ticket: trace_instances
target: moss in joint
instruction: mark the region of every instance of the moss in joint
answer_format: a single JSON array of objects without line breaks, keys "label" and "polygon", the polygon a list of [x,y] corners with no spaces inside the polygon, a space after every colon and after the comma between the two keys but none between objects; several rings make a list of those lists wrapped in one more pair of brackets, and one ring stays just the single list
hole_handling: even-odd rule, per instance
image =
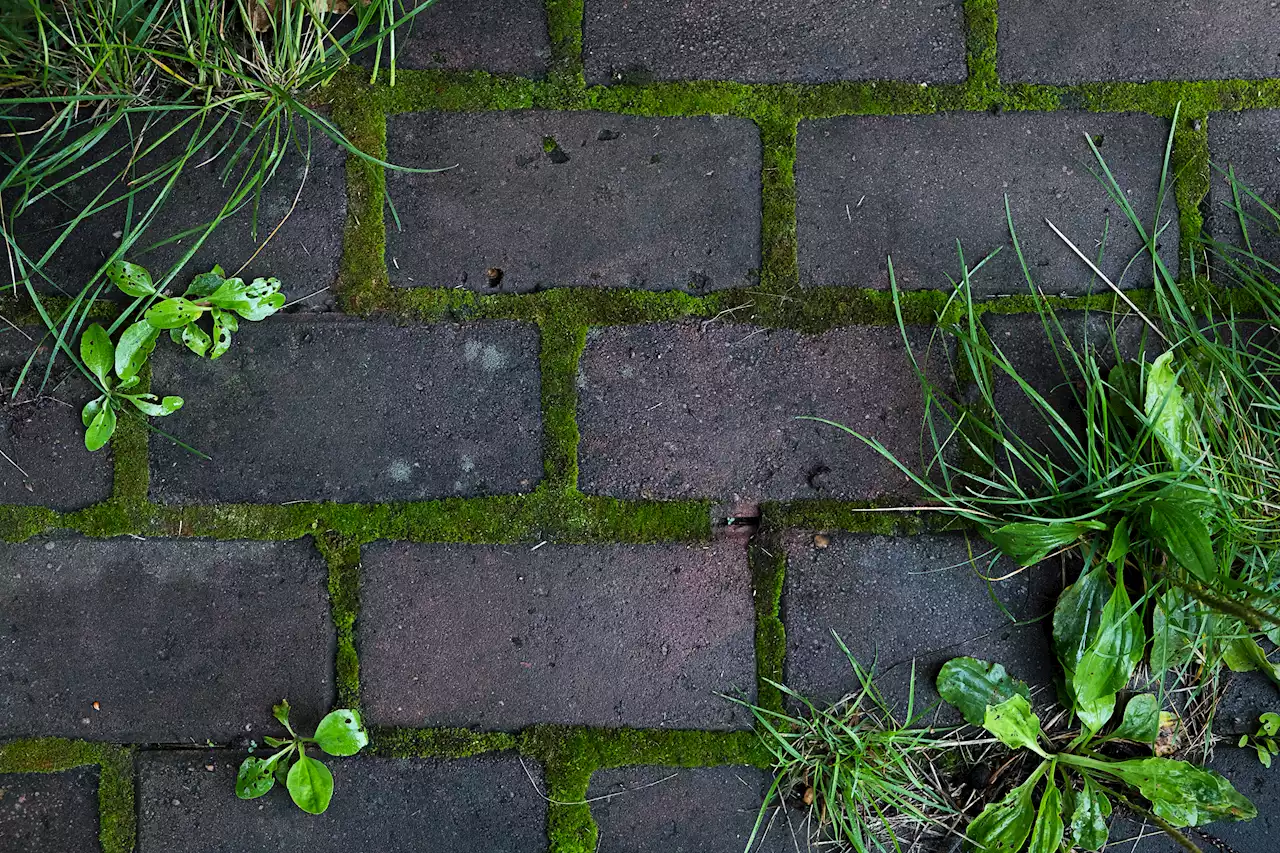
[{"label": "moss in joint", "polygon": [[966,48],[969,88],[979,101],[997,103],[999,86],[997,66],[998,0],[966,0],[964,8],[967,35]]},{"label": "moss in joint", "polygon": [[587,326],[548,322],[541,325],[541,348],[540,353],[544,442],[544,473],[548,487],[576,491],[578,476],[578,449],[579,433],[576,419],[577,379],[580,358],[586,346]]},{"label": "moss in joint", "polygon": [[1181,114],[1178,127],[1174,130],[1174,145],[1171,157],[1171,169],[1179,221],[1180,242],[1179,275],[1184,280],[1191,280],[1193,270],[1202,271],[1205,265],[1198,263],[1193,266],[1192,253],[1201,236],[1204,224],[1203,208],[1209,193],[1211,177],[1210,156],[1208,138],[1208,115]]},{"label": "moss in joint", "polygon": [[58,738],[22,739],[0,745],[0,773],[56,773],[78,767],[96,765],[99,769],[98,788],[99,810],[99,838],[103,853],[130,853],[135,846],[136,826],[133,769],[134,751],[130,748]]},{"label": "moss in joint", "polygon": [[336,646],[335,667],[338,703],[340,707],[360,709],[359,663],[355,639],[355,625],[359,612],[359,587],[360,549],[358,544],[338,535],[324,534],[316,538],[316,546],[325,558],[329,568],[328,587],[331,616],[336,632]]},{"label": "moss in joint", "polygon": [[785,626],[781,617],[781,604],[786,567],[786,554],[780,536],[770,536],[766,538],[757,537],[750,548],[749,559],[752,573],[755,610],[755,641],[757,680],[757,705],[770,710],[782,710],[783,702],[781,692],[775,685],[783,682],[786,647]]},{"label": "moss in joint", "polygon": [[[383,202],[385,194],[385,176],[383,168],[349,153],[347,160],[347,214],[336,295],[344,311],[357,314],[371,310],[378,301],[378,295],[389,287],[385,258],[385,225],[383,217]],[[386,160],[386,119],[384,114],[372,109],[358,98],[342,99],[334,109],[334,119],[353,145],[371,156]]]},{"label": "moss in joint", "polygon": [[374,728],[371,732],[371,750],[376,755],[397,758],[438,758],[457,759],[471,757],[486,753],[516,749],[518,736],[501,732],[480,732],[459,728],[409,729],[393,728]]}]

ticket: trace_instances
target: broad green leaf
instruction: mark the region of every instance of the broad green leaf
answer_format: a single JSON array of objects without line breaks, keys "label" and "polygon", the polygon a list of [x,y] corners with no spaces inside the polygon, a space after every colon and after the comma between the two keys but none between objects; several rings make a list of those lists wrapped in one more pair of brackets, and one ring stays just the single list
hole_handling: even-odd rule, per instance
[{"label": "broad green leaf", "polygon": [[211,313],[213,322],[212,345],[209,355],[210,360],[219,358],[229,349],[233,334],[237,329],[237,323],[235,315],[217,308],[212,308]]},{"label": "broad green leaf", "polygon": [[1237,672],[1260,671],[1274,682],[1280,685],[1280,666],[1270,661],[1259,643],[1251,637],[1241,637],[1233,640],[1224,647],[1223,660],[1231,670]]},{"label": "broad green leaf", "polygon": [[1177,467],[1185,465],[1192,456],[1189,438],[1191,431],[1191,416],[1184,402],[1183,393],[1172,365],[1173,350],[1168,350],[1159,356],[1147,370],[1144,404],[1144,411],[1151,425],[1152,431],[1172,463]]},{"label": "broad green leaf", "polygon": [[1145,743],[1156,743],[1160,729],[1160,710],[1157,698],[1151,693],[1142,693],[1132,697],[1126,705],[1121,723],[1109,737],[1113,739],[1121,739]]},{"label": "broad green leaf", "polygon": [[358,711],[341,709],[331,712],[323,718],[316,730],[314,738],[318,746],[326,753],[336,756],[347,756],[355,754],[370,742]]},{"label": "broad green leaf", "polygon": [[940,696],[959,710],[967,722],[977,726],[985,723],[987,705],[998,705],[1016,695],[1029,700],[1030,692],[1026,684],[1008,675],[1002,665],[965,657],[949,660],[941,669],[936,684]]},{"label": "broad green leaf", "polygon": [[107,332],[101,325],[94,323],[87,328],[82,335],[80,346],[81,359],[87,369],[97,378],[104,388],[109,388],[109,378],[114,368],[114,348]]},{"label": "broad green leaf", "polygon": [[1155,604],[1152,615],[1152,648],[1150,659],[1153,677],[1158,678],[1171,669],[1183,666],[1191,662],[1194,656],[1194,637],[1198,634],[1197,625],[1200,621],[1202,612],[1186,593],[1180,590],[1172,589],[1162,594]]},{"label": "broad green leaf", "polygon": [[133,323],[122,333],[114,354],[114,370],[121,380],[128,380],[136,376],[154,349],[160,330],[144,320]]},{"label": "broad green leaf", "polygon": [[1259,734],[1268,737],[1273,737],[1280,733],[1280,715],[1272,712],[1268,712],[1260,715],[1260,725]]},{"label": "broad green leaf", "polygon": [[117,421],[115,409],[108,402],[100,406],[88,426],[85,437],[85,444],[88,451],[96,451],[107,444],[115,430]]},{"label": "broad green leaf", "polygon": [[1128,529],[1129,524],[1128,517],[1124,516],[1115,526],[1110,547],[1106,556],[1106,561],[1113,564],[1123,562],[1129,552],[1130,544]]},{"label": "broad green leaf", "polygon": [[1039,562],[1052,553],[1075,542],[1091,531],[1105,530],[1107,525],[1098,521],[1073,521],[1044,523],[1022,522],[1011,523],[995,529],[983,531],[983,536],[1007,556],[1023,566],[1029,566]]},{"label": "broad green leaf", "polygon": [[1048,779],[1046,788],[1041,797],[1037,816],[1027,853],[1058,853],[1063,840],[1064,826],[1060,791],[1055,783],[1051,772]]},{"label": "broad green leaf", "polygon": [[195,275],[183,296],[194,300],[206,298],[220,287],[225,279],[221,266],[215,266],[212,271]]},{"label": "broad green leaf", "polygon": [[1074,701],[1073,709],[1082,725],[1090,732],[1097,732],[1113,718],[1116,701],[1116,694],[1109,694],[1088,702]]},{"label": "broad green leaf", "polygon": [[223,310],[234,311],[246,319],[256,321],[263,319],[279,310],[285,304],[285,296],[280,292],[281,284],[278,279],[272,278],[268,279],[258,278],[247,284],[237,278],[227,279],[208,299],[210,304]]},{"label": "broad green leaf", "polygon": [[1249,800],[1235,790],[1228,780],[1215,772],[1173,759],[1153,757],[1117,762],[1104,762],[1098,769],[1115,776],[1138,790],[1151,803],[1154,813],[1175,826],[1200,826],[1219,819],[1248,820],[1257,816],[1257,810]]},{"label": "broad green leaf", "polygon": [[985,853],[1019,853],[1030,834],[1035,816],[1032,801],[1033,789],[1041,774],[1038,770],[1028,780],[1012,790],[1000,801],[989,804],[970,824],[965,833],[973,847]]},{"label": "broad green leaf", "polygon": [[171,297],[155,304],[145,314],[146,321],[159,329],[173,329],[183,327],[199,318],[203,314],[203,309],[192,302],[182,297]]},{"label": "broad green leaf", "polygon": [[311,814],[320,814],[326,810],[332,797],[333,789],[333,778],[327,767],[322,763],[303,754],[290,769],[287,776],[287,787],[294,802],[300,809]]},{"label": "broad green leaf", "polygon": [[1086,649],[1092,644],[1098,632],[1104,609],[1114,590],[1107,567],[1099,566],[1082,575],[1061,594],[1055,608],[1053,618],[1053,637],[1055,652],[1067,675],[1069,681]]},{"label": "broad green leaf", "polygon": [[270,747],[275,748],[285,747],[290,741],[287,739],[282,739],[267,735],[263,737],[263,741]]},{"label": "broad green leaf", "polygon": [[184,403],[183,398],[176,396],[166,396],[158,402],[155,394],[141,394],[139,395],[127,395],[127,399],[140,411],[149,416],[161,417],[169,415],[181,409]]},{"label": "broad green leaf", "polygon": [[130,296],[137,297],[143,297],[148,296],[156,292],[151,276],[146,269],[138,265],[118,259],[108,266],[105,275],[118,289]]},{"label": "broad green leaf", "polygon": [[209,350],[212,342],[208,334],[194,321],[184,326],[182,332],[182,343],[190,350],[197,355],[203,357]]},{"label": "broad green leaf", "polygon": [[280,757],[278,753],[269,759],[264,760],[251,756],[246,758],[242,763],[238,771],[235,790],[237,796],[241,799],[253,799],[264,795],[274,786],[274,771]]},{"label": "broad green leaf", "polygon": [[1107,819],[1111,814],[1112,806],[1105,794],[1087,775],[1083,775],[1083,788],[1075,799],[1074,811],[1071,817],[1071,834],[1075,845],[1086,850],[1095,851],[1101,850],[1107,844],[1109,833]]},{"label": "broad green leaf", "polygon": [[1037,742],[1042,728],[1039,719],[1032,711],[1028,700],[1024,696],[1016,694],[1003,702],[986,707],[983,727],[1011,749],[1027,748],[1039,754],[1045,755]]},{"label": "broad green leaf", "polygon": [[1099,620],[1097,635],[1081,656],[1071,680],[1073,694],[1080,705],[1090,705],[1123,689],[1141,659],[1146,640],[1141,612],[1132,606],[1124,584],[1122,570]]},{"label": "broad green leaf", "polygon": [[275,719],[287,730],[292,733],[289,717],[291,708],[286,698],[281,700],[281,702],[273,706],[272,712]]},{"label": "broad green leaf", "polygon": [[1172,500],[1158,499],[1148,503],[1148,532],[1152,540],[1178,564],[1205,583],[1213,583],[1216,579],[1218,570],[1209,529],[1195,508]]},{"label": "broad green leaf", "polygon": [[104,396],[100,396],[85,405],[82,410],[82,423],[86,428],[90,425],[101,409],[106,404],[107,398]]}]

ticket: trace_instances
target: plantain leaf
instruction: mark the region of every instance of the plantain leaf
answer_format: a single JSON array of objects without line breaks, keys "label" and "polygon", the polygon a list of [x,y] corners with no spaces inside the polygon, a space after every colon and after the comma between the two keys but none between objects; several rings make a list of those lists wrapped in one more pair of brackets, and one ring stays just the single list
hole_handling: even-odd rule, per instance
[{"label": "plantain leaf", "polygon": [[1011,749],[1027,748],[1044,755],[1037,742],[1041,732],[1040,720],[1032,711],[1029,702],[1026,697],[1016,694],[1003,702],[986,706],[983,727]]},{"label": "plantain leaf", "polygon": [[1106,530],[1106,525],[1102,521],[1061,521],[1045,523],[1017,522],[1007,524],[993,530],[983,530],[983,536],[1007,556],[1023,566],[1030,566],[1046,558],[1049,554],[1075,542],[1091,531]]},{"label": "plantain leaf", "polygon": [[1064,833],[1061,794],[1050,772],[1046,788],[1041,797],[1037,816],[1027,853],[1057,853],[1062,844]]},{"label": "plantain leaf", "polygon": [[966,721],[974,725],[984,725],[987,710],[988,705],[998,705],[1018,694],[1029,701],[1030,691],[1026,684],[1009,676],[1002,665],[965,657],[949,660],[941,669],[936,684],[940,696],[961,711]]},{"label": "plantain leaf", "polygon": [[[1132,606],[1120,571],[1111,595],[1103,609],[1095,638],[1085,650],[1071,679],[1073,694],[1077,704],[1093,710],[1099,701],[1111,697],[1124,688],[1141,658],[1145,643],[1145,633],[1140,611]],[[1095,718],[1085,723],[1094,731]]]},{"label": "plantain leaf", "polygon": [[340,709],[331,712],[322,719],[315,732],[315,742],[325,753],[336,756],[345,756],[354,755],[370,741],[359,713],[354,710]]},{"label": "plantain leaf", "polygon": [[1200,826],[1219,819],[1248,820],[1257,816],[1257,810],[1249,800],[1237,792],[1228,780],[1213,771],[1169,758],[1150,757],[1117,762],[1104,762],[1098,769],[1118,778],[1137,789],[1152,805],[1154,813],[1175,826]]},{"label": "plantain leaf", "polygon": [[131,324],[121,335],[114,354],[114,370],[121,380],[127,381],[136,376],[155,347],[160,330],[144,320]]},{"label": "plantain leaf", "polygon": [[1121,723],[1108,737],[1112,739],[1120,739],[1146,743],[1155,743],[1159,735],[1160,727],[1160,710],[1157,698],[1151,693],[1142,693],[1132,697],[1126,705]]},{"label": "plantain leaf", "polygon": [[117,286],[116,287],[129,296],[138,297],[148,296],[156,292],[149,272],[144,268],[136,264],[121,260],[116,260],[109,265],[105,272],[107,279]]},{"label": "plantain leaf", "polygon": [[1194,507],[1173,500],[1157,499],[1148,503],[1148,535],[1177,564],[1205,583],[1212,583],[1217,579],[1218,568],[1208,527]]},{"label": "plantain leaf", "polygon": [[1091,779],[1088,775],[1083,775],[1083,786],[1081,792],[1075,797],[1075,805],[1071,819],[1071,834],[1075,845],[1086,850],[1095,851],[1101,850],[1107,843],[1109,835],[1107,820],[1112,810],[1111,803],[1104,793]]},{"label": "plantain leaf", "polygon": [[82,335],[80,346],[80,357],[85,366],[99,381],[105,389],[109,388],[109,378],[114,366],[114,347],[107,332],[101,325],[94,323],[87,328]]},{"label": "plantain leaf", "polygon": [[327,809],[332,797],[333,789],[333,778],[327,767],[321,762],[302,754],[290,769],[287,775],[287,787],[294,802],[300,809],[311,814],[321,814]]},{"label": "plantain leaf", "polygon": [[1032,793],[1041,773],[1038,769],[1028,780],[1012,790],[1000,801],[989,804],[970,824],[966,831],[970,850],[979,850],[985,853],[1019,853],[1031,832],[1035,815],[1032,803]]}]

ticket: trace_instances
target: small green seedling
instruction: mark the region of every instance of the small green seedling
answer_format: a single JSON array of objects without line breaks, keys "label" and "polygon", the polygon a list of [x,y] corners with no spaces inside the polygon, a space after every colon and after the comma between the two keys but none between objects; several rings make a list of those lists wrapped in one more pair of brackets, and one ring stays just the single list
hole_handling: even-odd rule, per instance
[{"label": "small green seedling", "polygon": [[[182,408],[182,397],[123,393],[138,385],[140,372],[153,351],[161,331],[168,330],[171,339],[200,356],[216,359],[226,352],[238,327],[237,316],[252,321],[264,319],[282,308],[285,301],[278,278],[258,278],[247,284],[240,278],[226,278],[220,266],[195,276],[182,297],[163,297],[145,267],[119,260],[108,267],[107,278],[126,294],[146,301],[134,304],[147,305],[143,317],[125,328],[114,345],[104,327],[93,323],[81,337],[81,358],[86,369],[96,377],[103,393],[85,406],[81,417],[87,429],[85,440],[88,451],[101,449],[115,432],[118,411],[127,401],[145,415],[166,416]],[[211,321],[211,335],[199,323],[207,314]]]},{"label": "small green seedling", "polygon": [[1265,768],[1270,769],[1273,757],[1280,756],[1280,745],[1276,738],[1280,731],[1280,714],[1269,712],[1261,715],[1259,728],[1255,735],[1242,735],[1238,743],[1238,747],[1252,746],[1257,752],[1259,760]]},{"label": "small green seedling", "polygon": [[236,793],[239,798],[248,800],[263,796],[272,789],[277,781],[286,786],[294,803],[302,810],[311,814],[322,814],[329,805],[333,792],[333,776],[323,763],[306,755],[306,746],[311,743],[327,754],[335,756],[349,756],[357,753],[370,742],[358,711],[339,708],[322,718],[312,738],[299,737],[291,727],[288,717],[290,709],[287,700],[273,707],[273,714],[292,737],[284,739],[265,736],[266,745],[280,750],[267,759],[250,756],[239,767],[236,784]]}]

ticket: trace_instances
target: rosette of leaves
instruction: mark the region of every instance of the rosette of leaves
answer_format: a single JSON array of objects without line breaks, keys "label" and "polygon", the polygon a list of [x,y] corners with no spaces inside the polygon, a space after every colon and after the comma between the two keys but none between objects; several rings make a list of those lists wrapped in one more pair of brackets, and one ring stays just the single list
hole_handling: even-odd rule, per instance
[{"label": "rosette of leaves", "polygon": [[1256,817],[1257,809],[1219,773],[1166,757],[1113,758],[1103,750],[1118,740],[1137,745],[1154,745],[1161,729],[1161,713],[1155,695],[1143,693],[1129,698],[1119,722],[1105,735],[1098,731],[1113,719],[1114,705],[1103,714],[1103,702],[1095,707],[1090,718],[1099,725],[1084,728],[1062,750],[1055,750],[1031,707],[1028,685],[1010,676],[1001,665],[965,657],[945,663],[936,683],[941,697],[959,709],[967,722],[984,728],[1010,749],[1026,750],[1041,759],[1030,775],[1001,799],[987,805],[966,830],[968,849],[999,853],[1055,853],[1077,849],[1099,851],[1108,843],[1108,818],[1116,801],[1148,817],[1186,848],[1196,849],[1177,829],[1222,820],[1246,820]]},{"label": "rosette of leaves", "polygon": [[334,786],[332,774],[322,762],[305,754],[309,745],[331,756],[349,756],[357,753],[369,743],[368,735],[358,712],[350,709],[333,710],[321,720],[312,737],[299,737],[289,723],[289,703],[284,701],[273,707],[273,714],[289,734],[289,738],[264,737],[265,744],[279,750],[267,759],[249,755],[240,766],[236,782],[236,795],[242,799],[255,799],[268,793],[278,782],[285,785],[294,803],[305,812],[318,815],[327,809],[332,798]]},{"label": "rosette of leaves", "polygon": [[1257,753],[1260,762],[1266,769],[1271,767],[1273,757],[1280,755],[1280,743],[1277,739],[1280,734],[1280,714],[1268,712],[1260,715],[1258,731],[1253,735],[1244,734],[1240,738],[1238,744],[1240,748],[1251,746]]},{"label": "rosette of leaves", "polygon": [[[154,350],[161,331],[168,330],[171,339],[200,356],[215,359],[227,352],[240,318],[252,321],[264,319],[282,308],[285,301],[278,278],[258,278],[248,283],[237,277],[227,278],[220,266],[196,276],[181,297],[166,297],[156,288],[147,269],[129,262],[115,261],[107,270],[108,279],[122,292],[137,299],[135,306],[146,306],[142,318],[127,326],[113,345],[110,333],[97,323],[90,326],[81,337],[81,359],[86,369],[96,378],[102,394],[86,405],[81,415],[86,429],[85,444],[91,452],[104,446],[115,431],[119,409],[129,404],[146,416],[166,416],[182,408],[183,398],[169,395],[161,399],[150,393],[126,393],[139,383],[142,368]],[[208,316],[210,331],[201,325]]]}]

